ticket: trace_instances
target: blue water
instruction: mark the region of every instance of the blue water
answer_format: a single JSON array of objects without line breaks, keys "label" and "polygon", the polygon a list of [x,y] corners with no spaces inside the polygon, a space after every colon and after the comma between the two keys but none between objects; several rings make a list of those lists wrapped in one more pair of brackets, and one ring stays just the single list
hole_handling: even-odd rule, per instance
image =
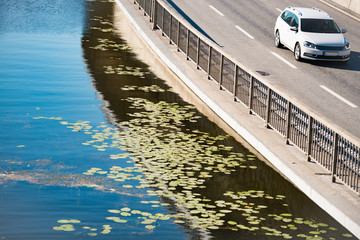
[{"label": "blue water", "polygon": [[[117,223],[106,218],[118,215],[108,211],[126,208],[152,214],[175,215],[182,212],[181,205],[173,199],[149,194],[147,190],[159,190],[155,187],[135,188],[140,185],[136,176],[142,179],[149,170],[134,163],[143,164],[129,155],[122,159],[115,159],[110,156],[128,151],[112,145],[117,133],[126,132],[124,128],[118,128],[134,118],[128,113],[135,113],[134,104],[128,99],[135,97],[157,103],[161,101],[178,104],[170,110],[187,105],[176,93],[169,91],[170,87],[150,72],[145,64],[140,62],[130,50],[118,50],[118,45],[106,46],[107,50],[96,49],[104,38],[125,47],[125,42],[112,32],[100,31],[100,26],[104,29],[111,27],[114,4],[106,1],[58,0],[20,0],[0,1],[0,197],[0,239],[188,239],[200,239],[202,235],[188,223],[175,223],[174,218],[146,224],[141,223],[146,217],[135,212],[122,219],[128,219],[127,223]],[[223,199],[232,200],[223,196],[228,191],[240,192],[254,189],[263,191],[273,196],[285,195],[283,200],[274,201],[267,199],[248,200],[258,204],[267,204],[268,208],[263,216],[273,213],[288,213],[318,223],[324,223],[339,230],[322,233],[325,237],[342,238],[347,231],[278,174],[232,138],[228,137],[215,144],[232,146],[234,150],[251,160],[254,170],[237,168],[230,175],[212,171],[212,177],[205,181],[203,188],[195,189],[193,193],[213,201]],[[280,237],[265,235],[264,231],[257,234],[252,231],[234,230],[227,225],[219,230],[209,230],[205,235],[218,239],[277,239]],[[185,121],[177,133],[184,132],[201,131],[212,136],[225,135],[223,131],[195,110],[194,113],[201,117],[196,121]],[[114,166],[121,167],[134,177],[123,182],[116,182],[102,174],[86,175],[87,171],[94,167],[109,171]],[[144,75],[116,75],[103,72],[106,66],[120,67],[128,70],[141,69]],[[96,144],[110,143],[99,147],[93,147],[85,143],[92,140],[96,133],[109,134],[109,138]],[[247,223],[240,212],[227,215],[224,219]],[[155,85],[166,92],[153,92],[138,90],[143,87]],[[67,224],[74,226],[68,231],[59,230],[58,226],[67,225],[60,220],[78,220]],[[279,223],[271,219],[263,225],[281,230]],[[311,231],[312,227],[301,225],[294,235]],[[78,123],[92,128],[90,133],[84,127],[73,130],[70,123]],[[151,224],[155,229],[144,228]],[[153,201],[150,205],[141,201]],[[137,91],[128,90],[130,85]],[[147,129],[148,125],[144,124],[142,128]],[[135,166],[140,172],[133,171]],[[195,139],[201,140],[200,134]],[[110,226],[110,231],[104,232]]]},{"label": "blue water", "polygon": [[[112,223],[105,218],[112,215],[106,210],[126,207],[150,212],[139,204],[139,198],[129,195],[96,190],[90,187],[71,187],[83,180],[83,172],[94,166],[108,168],[115,165],[114,161],[108,161],[109,151],[103,153],[81,144],[90,137],[73,134],[56,120],[33,119],[37,117],[60,117],[70,122],[86,120],[95,125],[107,124],[105,114],[101,109],[104,104],[99,98],[94,88],[84,59],[81,43],[87,18],[87,3],[83,1],[69,1],[1,1],[0,6],[0,114],[0,174],[19,175],[21,179],[9,180],[4,181],[5,177],[0,178],[0,239],[94,239],[88,233],[97,233],[102,235],[100,239],[117,239],[121,236],[127,239],[140,239],[159,238],[168,239],[167,235],[171,234],[175,239],[183,239],[186,234],[175,224],[169,221],[162,226],[162,231],[150,235],[148,230],[134,222],[130,228],[125,225],[113,226],[110,234],[100,234],[104,225]],[[62,225],[56,221],[62,219],[78,219],[82,222],[71,233],[63,231],[54,231],[52,227]],[[94,232],[81,227],[87,226],[98,229]],[[133,165],[125,162],[124,166]]]}]

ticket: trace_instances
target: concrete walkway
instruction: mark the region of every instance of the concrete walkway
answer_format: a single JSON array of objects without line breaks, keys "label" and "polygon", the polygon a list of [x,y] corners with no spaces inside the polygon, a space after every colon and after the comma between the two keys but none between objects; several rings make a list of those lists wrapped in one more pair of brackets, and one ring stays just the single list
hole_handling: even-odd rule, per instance
[{"label": "concrete walkway", "polygon": [[137,48],[140,57],[151,66],[155,73],[169,77],[176,78],[180,89],[186,85],[188,89],[183,90],[182,98],[189,100],[197,106],[199,110],[245,145],[251,147],[256,150],[260,158],[268,162],[285,177],[353,234],[360,239],[360,196],[345,185],[339,182],[331,183],[331,177],[323,167],[314,162],[308,162],[304,153],[294,146],[285,144],[285,140],[280,134],[273,130],[265,128],[265,123],[255,115],[250,115],[247,107],[240,103],[234,102],[232,97],[229,93],[219,90],[219,86],[213,81],[207,80],[207,76],[202,70],[197,70],[195,64],[187,60],[184,54],[178,52],[174,45],[169,45],[169,39],[162,37],[160,31],[152,31],[148,18],[144,17],[133,2],[128,0],[115,0],[125,18],[121,19],[129,22],[121,22],[122,28],[133,28],[139,35],[127,34],[124,38],[130,42],[136,44],[136,38],[140,36],[143,41]]}]

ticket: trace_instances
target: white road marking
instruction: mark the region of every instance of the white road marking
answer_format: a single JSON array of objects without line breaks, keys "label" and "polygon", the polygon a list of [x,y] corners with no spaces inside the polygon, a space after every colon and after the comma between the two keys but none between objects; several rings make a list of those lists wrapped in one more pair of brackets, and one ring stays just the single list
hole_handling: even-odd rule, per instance
[{"label": "white road marking", "polygon": [[221,13],[221,12],[211,5],[208,6],[211,8],[217,13],[221,16],[223,16],[225,15]]},{"label": "white road marking", "polygon": [[344,98],[336,93],[325,86],[324,85],[320,85],[321,89],[322,87],[323,89],[337,98],[347,104],[351,107],[353,108],[357,108],[359,106],[357,106]]},{"label": "white road marking", "polygon": [[288,65],[292,68],[295,69],[297,69],[297,67],[292,64],[282,57],[276,53],[275,52],[271,52],[273,55]]},{"label": "white road marking", "polygon": [[282,12],[282,10],[278,8],[276,8],[277,11]]},{"label": "white road marking", "polygon": [[255,39],[255,38],[240,27],[236,25],[235,27],[248,37],[251,39]]}]

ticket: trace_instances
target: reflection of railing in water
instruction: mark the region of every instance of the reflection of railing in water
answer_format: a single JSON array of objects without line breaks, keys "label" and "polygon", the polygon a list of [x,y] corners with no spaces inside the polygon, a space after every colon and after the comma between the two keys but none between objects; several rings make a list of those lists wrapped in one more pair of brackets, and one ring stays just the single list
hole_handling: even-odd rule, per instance
[{"label": "reflection of railing in water", "polygon": [[226,54],[213,42],[204,37],[184,21],[182,23],[179,16],[178,19],[161,0],[134,0],[134,4],[138,4],[139,8],[143,10],[145,15],[149,17],[154,29],[158,28],[162,31],[162,35],[168,37],[170,42],[177,46],[178,50],[186,54],[187,59],[192,60],[200,68],[208,74],[208,78],[214,80],[219,84],[219,88],[227,91],[233,95],[235,101],[239,101],[249,107],[251,113],[254,113],[265,121],[267,127],[271,127],[277,131],[286,138],[287,143],[291,142],[296,146],[306,153],[309,161],[312,159],[316,161],[332,173],[332,181],[335,182],[336,177],[359,193],[360,171],[360,147],[345,138],[326,125],[315,119],[316,117],[309,114],[302,110],[287,99],[265,84],[254,74],[239,63],[233,60]]}]

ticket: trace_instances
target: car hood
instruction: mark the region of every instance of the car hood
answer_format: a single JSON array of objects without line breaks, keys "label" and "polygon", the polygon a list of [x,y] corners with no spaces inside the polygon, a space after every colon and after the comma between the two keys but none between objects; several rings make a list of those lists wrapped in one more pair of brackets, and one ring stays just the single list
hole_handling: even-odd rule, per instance
[{"label": "car hood", "polygon": [[304,41],[308,41],[317,45],[336,46],[344,46],[345,44],[345,40],[343,34],[339,33],[340,34],[319,33],[303,33],[304,39]]}]

